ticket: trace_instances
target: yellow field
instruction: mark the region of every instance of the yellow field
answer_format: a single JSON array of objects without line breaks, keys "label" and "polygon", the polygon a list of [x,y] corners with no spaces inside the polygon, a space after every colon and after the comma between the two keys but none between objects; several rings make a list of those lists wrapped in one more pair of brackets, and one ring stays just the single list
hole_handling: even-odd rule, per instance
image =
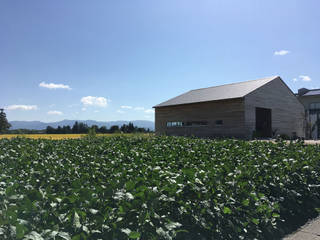
[{"label": "yellow field", "polygon": [[[50,139],[54,140],[69,139],[75,139],[86,136],[88,134],[5,134],[1,135],[0,133],[0,139],[4,138],[8,138],[8,139],[16,137],[23,137],[35,139]],[[123,134],[117,133],[115,134],[96,134],[96,136],[104,136],[108,137],[115,136],[130,136],[137,135],[148,136],[151,134]]]}]

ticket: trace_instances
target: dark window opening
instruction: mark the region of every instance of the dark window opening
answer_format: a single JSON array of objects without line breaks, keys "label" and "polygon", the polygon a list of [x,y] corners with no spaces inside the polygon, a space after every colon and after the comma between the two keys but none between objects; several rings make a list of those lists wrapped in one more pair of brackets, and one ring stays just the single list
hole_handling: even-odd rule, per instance
[{"label": "dark window opening", "polygon": [[216,120],[215,122],[215,126],[216,125],[220,126],[223,125],[223,120]]},{"label": "dark window opening", "polygon": [[190,122],[186,122],[185,121],[184,126],[204,126],[208,125],[208,122],[204,121],[194,121]]}]

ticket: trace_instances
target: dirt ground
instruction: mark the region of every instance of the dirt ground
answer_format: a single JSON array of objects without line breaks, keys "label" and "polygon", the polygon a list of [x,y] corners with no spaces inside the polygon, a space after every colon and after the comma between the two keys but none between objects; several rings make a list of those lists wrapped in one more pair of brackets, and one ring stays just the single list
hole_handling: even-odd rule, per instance
[{"label": "dirt ground", "polygon": [[307,144],[320,144],[320,140],[305,140],[304,142]]}]

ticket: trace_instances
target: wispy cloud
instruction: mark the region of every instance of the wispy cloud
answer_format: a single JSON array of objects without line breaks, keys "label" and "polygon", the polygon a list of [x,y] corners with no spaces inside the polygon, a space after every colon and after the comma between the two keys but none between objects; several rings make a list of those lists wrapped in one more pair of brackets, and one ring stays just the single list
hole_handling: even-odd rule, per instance
[{"label": "wispy cloud", "polygon": [[154,113],[154,109],[148,109],[144,111],[145,113],[150,114]]},{"label": "wispy cloud", "polygon": [[106,98],[102,97],[87,96],[82,98],[81,99],[81,103],[85,106],[92,106],[103,107],[107,107],[108,101]]},{"label": "wispy cloud", "polygon": [[299,78],[303,81],[308,82],[312,80],[309,76],[305,75],[300,75]]},{"label": "wispy cloud", "polygon": [[282,55],[286,55],[291,52],[287,50],[279,50],[281,51],[276,51],[275,50],[274,55],[284,56]]},{"label": "wispy cloud", "polygon": [[53,110],[52,111],[48,111],[47,114],[50,115],[63,115],[63,113],[61,111]]},{"label": "wispy cloud", "polygon": [[134,110],[139,111],[143,111],[144,109],[144,107],[135,107]]},{"label": "wispy cloud", "polygon": [[132,106],[121,106],[122,109],[132,109]]},{"label": "wispy cloud", "polygon": [[61,84],[49,83],[42,82],[39,84],[39,88],[40,87],[51,89],[64,89],[71,90],[70,86],[68,85]]},{"label": "wispy cloud", "polygon": [[25,111],[32,110],[36,110],[38,109],[37,105],[11,105],[4,108],[7,110],[27,110]]},{"label": "wispy cloud", "polygon": [[117,113],[124,114],[125,112],[121,110],[117,110]]},{"label": "wispy cloud", "polygon": [[293,82],[297,82],[299,80],[297,78],[293,78]]}]

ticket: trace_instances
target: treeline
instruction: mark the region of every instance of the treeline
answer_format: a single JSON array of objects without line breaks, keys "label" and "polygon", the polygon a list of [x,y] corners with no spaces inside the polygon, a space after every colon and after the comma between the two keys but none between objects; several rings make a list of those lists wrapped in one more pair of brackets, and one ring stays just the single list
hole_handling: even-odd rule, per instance
[{"label": "treeline", "polygon": [[39,130],[27,129],[15,129],[13,130],[9,130],[5,133],[10,134],[43,134],[47,131],[43,130]]},{"label": "treeline", "polygon": [[80,122],[78,124],[77,120],[72,127],[68,126],[59,126],[56,128],[50,127],[52,126],[47,126],[46,130],[46,134],[84,134],[88,133],[90,129],[92,129],[97,133],[121,133],[119,132],[126,133],[146,133],[150,132],[150,129],[141,128],[137,128],[139,127],[133,125],[133,123],[129,122],[129,124],[123,124],[120,128],[118,125],[114,125],[109,128],[109,129],[105,126],[98,127],[97,125],[92,125],[90,128],[87,124]]}]

